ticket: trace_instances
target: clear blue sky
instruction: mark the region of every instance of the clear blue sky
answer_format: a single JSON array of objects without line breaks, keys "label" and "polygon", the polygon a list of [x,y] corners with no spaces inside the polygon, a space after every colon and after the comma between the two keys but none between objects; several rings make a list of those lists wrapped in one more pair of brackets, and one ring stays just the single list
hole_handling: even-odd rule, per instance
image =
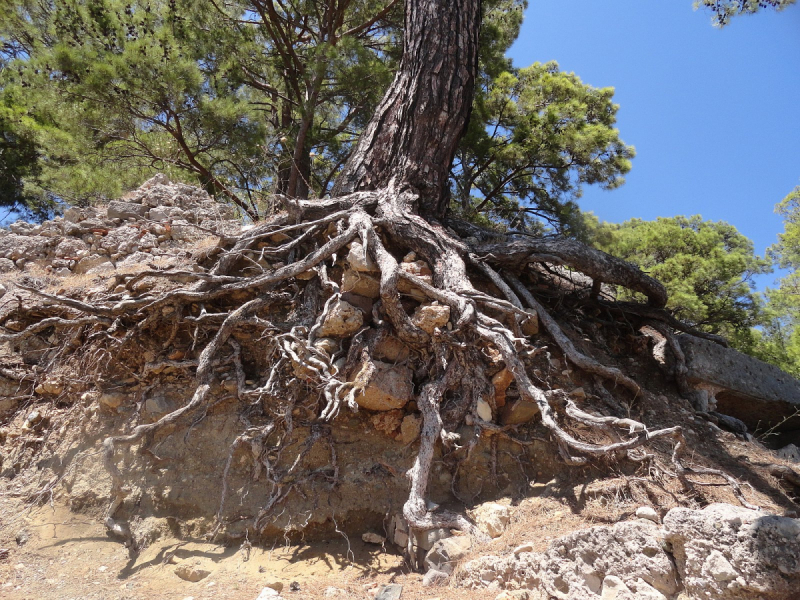
[{"label": "clear blue sky", "polygon": [[[782,229],[781,218],[773,213],[774,205],[800,183],[800,4],[779,13],[767,12],[735,19],[723,30],[712,28],[708,12],[692,10],[692,0],[531,0],[519,38],[509,53],[518,67],[555,59],[563,70],[575,72],[583,81],[597,87],[614,86],[621,138],[636,147],[637,155],[625,185],[611,192],[587,187],[580,205],[605,221],[620,222],[634,217],[648,219],[664,216],[701,214],[706,219],[725,220],[754,241],[757,253],[763,253]],[[774,275],[759,279],[759,287],[773,283]]]}]

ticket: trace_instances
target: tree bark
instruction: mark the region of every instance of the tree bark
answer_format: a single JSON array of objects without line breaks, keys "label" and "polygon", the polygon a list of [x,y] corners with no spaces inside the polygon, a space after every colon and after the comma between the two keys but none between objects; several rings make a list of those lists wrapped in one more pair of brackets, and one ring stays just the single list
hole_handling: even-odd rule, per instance
[{"label": "tree bark", "polygon": [[399,70],[334,186],[332,195],[337,196],[356,191],[392,187],[398,192],[410,190],[419,196],[418,212],[439,218],[446,212],[448,201],[448,179],[450,167],[458,144],[466,128],[471,110],[478,64],[478,36],[481,19],[480,0],[407,0],[405,8],[404,51]]}]

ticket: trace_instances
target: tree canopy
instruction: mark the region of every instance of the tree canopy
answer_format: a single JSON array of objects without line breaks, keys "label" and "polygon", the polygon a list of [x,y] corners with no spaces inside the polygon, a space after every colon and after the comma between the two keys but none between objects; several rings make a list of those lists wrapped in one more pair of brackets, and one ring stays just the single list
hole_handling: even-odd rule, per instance
[{"label": "tree canopy", "polygon": [[[663,218],[652,221],[633,219],[621,224],[600,223],[590,214],[589,221],[590,235],[597,247],[611,254],[636,264],[665,285],[669,295],[668,307],[673,310],[676,317],[702,330],[728,337],[736,347],[747,350],[752,346],[752,328],[760,323],[760,300],[754,289],[753,276],[771,271],[770,261],[755,254],[752,242],[728,223],[703,220],[700,216]],[[631,297],[629,292],[621,290],[622,297]]]}]

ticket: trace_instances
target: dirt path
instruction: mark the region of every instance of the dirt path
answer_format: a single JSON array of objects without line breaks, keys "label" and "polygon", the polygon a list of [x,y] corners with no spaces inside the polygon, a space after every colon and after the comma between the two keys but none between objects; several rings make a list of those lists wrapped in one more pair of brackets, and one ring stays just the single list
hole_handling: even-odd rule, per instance
[{"label": "dirt path", "polygon": [[[155,598],[167,600],[254,600],[265,586],[276,582],[283,585],[282,595],[286,600],[326,598],[374,598],[378,586],[392,582],[404,585],[402,600],[486,598],[486,593],[444,588],[421,588],[421,575],[409,573],[400,555],[357,540],[339,540],[303,546],[279,546],[272,549],[251,548],[249,552],[207,543],[172,539],[159,540],[132,560],[122,545],[108,538],[102,525],[89,517],[72,513],[64,507],[45,508],[4,519],[0,547],[10,549],[9,557],[0,563],[0,598],[14,600],[147,600]],[[195,584],[181,579],[175,572],[178,565],[211,572]],[[28,537],[22,546],[15,539],[20,534]]]}]

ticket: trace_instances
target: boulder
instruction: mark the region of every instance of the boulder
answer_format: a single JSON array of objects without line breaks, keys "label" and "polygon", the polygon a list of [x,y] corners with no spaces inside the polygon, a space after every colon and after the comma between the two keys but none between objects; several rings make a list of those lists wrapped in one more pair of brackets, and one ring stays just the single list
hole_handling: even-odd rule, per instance
[{"label": "boulder", "polygon": [[690,597],[747,600],[788,600],[796,598],[800,585],[800,520],[776,516],[725,504],[713,504],[701,510],[678,508],[670,510],[664,518],[665,540],[670,544],[685,588]]}]

